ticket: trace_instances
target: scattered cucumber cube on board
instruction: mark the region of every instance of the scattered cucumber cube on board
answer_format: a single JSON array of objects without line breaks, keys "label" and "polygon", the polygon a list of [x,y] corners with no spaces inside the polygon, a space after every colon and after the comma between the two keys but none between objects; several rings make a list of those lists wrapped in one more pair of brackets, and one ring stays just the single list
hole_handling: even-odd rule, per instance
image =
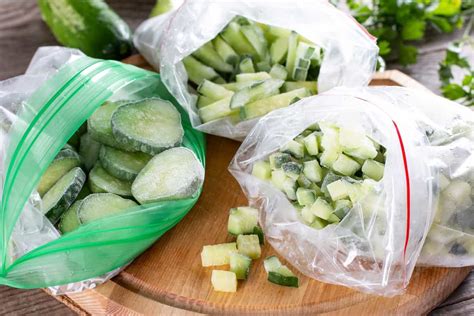
[{"label": "scattered cucumber cube on board", "polygon": [[211,283],[215,291],[226,292],[236,292],[237,290],[237,277],[235,273],[231,271],[217,270],[213,270],[212,272],[211,279]]},{"label": "scattered cucumber cube on board", "polygon": [[230,210],[228,221],[228,232],[231,234],[236,235],[253,233],[254,229],[258,224],[258,210],[254,208],[250,207],[237,207]]},{"label": "scattered cucumber cube on board", "polygon": [[85,224],[96,221],[103,218],[125,213],[131,208],[138,206],[134,201],[120,197],[120,196],[110,193],[96,193],[88,196],[81,201],[77,211],[78,217],[81,224]]},{"label": "scattered cucumber cube on board", "polygon": [[275,256],[269,256],[264,261],[264,267],[267,273],[268,277],[268,281],[279,285],[293,287],[299,287],[299,280],[297,276],[286,266],[281,264],[280,260]]},{"label": "scattered cucumber cube on board", "polygon": [[237,246],[235,242],[231,242],[233,243],[228,243],[204,246],[201,253],[201,261],[203,267],[224,265],[230,263],[230,254],[236,252],[237,252]]},{"label": "scattered cucumber cube on board", "polygon": [[254,234],[249,234],[251,235],[239,235],[237,238],[237,246],[238,252],[247,256],[251,258],[252,259],[257,259],[260,257],[261,253],[259,238],[258,236]]},{"label": "scattered cucumber cube on board", "polygon": [[235,273],[237,279],[247,279],[249,272],[252,260],[251,258],[247,256],[240,253],[235,252],[230,254],[230,261],[229,263],[230,267],[230,271]]}]

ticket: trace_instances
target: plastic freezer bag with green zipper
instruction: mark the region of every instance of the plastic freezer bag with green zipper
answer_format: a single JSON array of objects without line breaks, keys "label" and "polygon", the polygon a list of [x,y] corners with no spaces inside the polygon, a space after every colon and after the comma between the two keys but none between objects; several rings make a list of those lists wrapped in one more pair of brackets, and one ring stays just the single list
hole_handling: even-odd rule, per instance
[{"label": "plastic freezer bag with green zipper", "polygon": [[[135,32],[134,43],[140,52],[161,74],[167,88],[185,108],[194,127],[204,132],[233,139],[242,140],[261,116],[272,109],[288,105],[295,98],[300,98],[338,86],[364,86],[368,84],[375,69],[378,50],[374,38],[350,16],[336,8],[327,1],[311,0],[278,0],[274,1],[260,0],[223,1],[215,0],[188,0],[174,11],[145,21]],[[197,94],[188,84],[188,79],[198,86],[203,83],[197,73],[202,74],[210,81],[223,85],[224,89],[238,90],[228,106],[228,99],[211,97],[212,101],[223,101],[201,105]],[[260,87],[266,92],[252,90],[257,103],[248,102],[244,108],[240,103],[233,103],[242,92],[239,87],[272,79],[276,79]],[[297,92],[293,88],[302,82],[307,83],[306,88]],[[253,80],[245,80],[255,75],[246,73],[256,73],[266,77]],[[200,94],[205,96],[204,89],[198,88]],[[237,82],[237,87],[229,88]],[[202,71],[193,71],[199,67]],[[256,111],[249,111],[252,106]]]},{"label": "plastic freezer bag with green zipper", "polygon": [[[196,202],[200,194],[204,177],[205,145],[203,135],[193,129],[186,115],[163,85],[158,74],[118,62],[93,59],[76,50],[58,47],[43,47],[37,51],[24,75],[0,82],[1,202],[0,283],[19,288],[37,288],[50,287],[55,294],[83,290],[105,281],[145,250],[163,234],[181,220]],[[157,178],[168,185],[165,169],[178,152],[189,167],[190,179],[179,178],[182,183],[189,183],[188,191],[169,193],[166,188],[159,191],[160,195],[147,196],[140,190],[149,179],[147,172],[161,172]],[[157,142],[172,139],[173,143],[167,148],[144,146],[124,148],[115,131],[139,132],[143,124],[159,121],[166,125],[172,118],[178,132],[163,132]],[[106,145],[91,131],[113,136]],[[141,119],[124,127],[127,116]],[[114,174],[110,173],[117,168],[124,173]],[[135,165],[126,160],[131,157],[135,159]],[[91,119],[96,116],[95,122],[92,130]],[[135,134],[127,134],[135,141]],[[141,133],[147,137],[155,136]]]}]

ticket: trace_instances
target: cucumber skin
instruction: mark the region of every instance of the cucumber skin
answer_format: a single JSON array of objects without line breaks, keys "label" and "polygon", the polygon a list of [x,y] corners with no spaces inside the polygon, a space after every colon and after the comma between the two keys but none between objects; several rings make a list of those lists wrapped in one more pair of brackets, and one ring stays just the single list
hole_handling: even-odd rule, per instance
[{"label": "cucumber skin", "polygon": [[269,281],[275,284],[283,286],[299,288],[299,281],[297,277],[293,276],[284,276],[276,272],[270,271],[268,274],[268,281]]},{"label": "cucumber skin", "polygon": [[[106,146],[102,146],[99,152],[99,158],[102,166],[108,173],[117,178],[122,180],[131,181],[135,179],[139,172],[139,171],[135,172],[131,170],[127,170],[124,168],[116,164],[109,158],[107,152],[108,150]],[[148,154],[139,152],[135,153],[129,153],[125,152],[125,154],[136,155],[142,155],[144,156]],[[148,161],[153,157],[149,156]],[[117,150],[113,148],[109,148],[112,150]],[[143,167],[147,164],[145,163],[142,167]]]},{"label": "cucumber skin", "polygon": [[43,19],[46,23],[58,41],[65,46],[79,49],[87,55],[96,58],[120,60],[130,55],[132,51],[132,34],[127,24],[102,0],[39,0],[38,3]]},{"label": "cucumber skin", "polygon": [[[91,192],[96,193],[109,193],[124,197],[132,197],[131,188],[131,182],[118,179],[109,174],[102,166],[99,162],[94,167],[89,174],[88,182],[89,186]],[[109,176],[118,182],[122,185],[122,184],[126,186],[126,188],[112,188],[115,190],[108,191],[104,188],[99,185],[94,179],[101,179],[100,172],[104,172],[105,176]]]},{"label": "cucumber skin", "polygon": [[[82,200],[78,200],[72,204],[62,215],[58,227],[62,234],[64,234],[72,231],[78,228],[81,224],[78,217],[77,212],[82,202]],[[73,220],[72,222],[68,221],[68,216],[73,216]]]}]

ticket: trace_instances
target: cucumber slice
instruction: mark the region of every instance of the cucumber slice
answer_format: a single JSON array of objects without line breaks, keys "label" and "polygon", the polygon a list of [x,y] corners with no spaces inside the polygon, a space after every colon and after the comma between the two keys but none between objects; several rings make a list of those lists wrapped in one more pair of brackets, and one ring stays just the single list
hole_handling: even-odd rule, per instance
[{"label": "cucumber slice", "polygon": [[[269,61],[261,61],[256,64],[256,67],[259,72],[267,72],[269,73],[271,69],[271,65],[270,65]],[[277,77],[276,79],[278,79]]]},{"label": "cucumber slice", "polygon": [[115,137],[119,142],[130,148],[154,155],[169,148],[177,146],[182,142],[184,131],[181,122],[181,117],[179,112],[170,102],[156,98],[152,98],[124,105],[117,109],[112,116],[112,130]]},{"label": "cucumber slice", "polygon": [[230,271],[235,273],[237,279],[247,279],[249,272],[252,260],[251,258],[245,255],[238,253],[231,253],[230,256]]},{"label": "cucumber slice", "polygon": [[352,207],[352,204],[350,200],[346,199],[340,199],[334,202],[334,213],[337,217],[342,219],[343,218],[345,217]]},{"label": "cucumber slice", "polygon": [[252,175],[262,180],[270,180],[271,178],[271,167],[269,162],[263,161],[258,161],[254,163],[252,171]]},{"label": "cucumber slice", "polygon": [[290,140],[290,141],[283,146],[282,145],[281,151],[289,154],[296,158],[303,158],[304,156],[304,146],[300,143],[294,140]]},{"label": "cucumber slice", "polygon": [[42,209],[47,218],[54,224],[58,222],[61,216],[70,206],[74,201],[79,193],[87,177],[80,167],[75,167],[58,180],[48,191],[44,196],[43,199]]},{"label": "cucumber slice", "polygon": [[264,268],[267,273],[271,272],[269,271],[274,271],[276,270],[282,265],[279,259],[275,256],[270,256],[264,259]]},{"label": "cucumber slice", "polygon": [[83,162],[84,166],[87,171],[91,170],[97,161],[99,157],[99,153],[101,146],[101,144],[92,138],[92,136],[88,133],[81,136],[79,151],[79,154]]},{"label": "cucumber slice", "polygon": [[215,82],[219,82],[224,81],[222,77],[212,68],[202,63],[195,58],[191,56],[187,56],[182,60],[190,81],[191,81],[198,85],[202,83],[205,80],[209,80]]},{"label": "cucumber slice", "polygon": [[303,173],[307,179],[308,178],[311,181],[318,183],[322,181],[323,175],[323,171],[321,167],[316,159],[308,161],[307,161],[303,163]]},{"label": "cucumber slice", "polygon": [[111,175],[119,179],[124,180],[134,180],[138,174],[148,162],[153,157],[145,153],[139,152],[131,153],[133,152],[126,152],[110,147],[106,146],[102,146],[100,150],[100,159],[102,167]]},{"label": "cucumber slice", "polygon": [[77,211],[79,207],[82,202],[82,200],[78,200],[72,204],[69,208],[61,217],[59,225],[59,229],[63,235],[64,234],[70,232],[78,228],[81,224],[78,217]]},{"label": "cucumber slice", "polygon": [[[240,90],[251,86],[261,81],[262,80],[250,80],[248,81],[235,82],[224,84],[221,85],[221,86],[227,89],[235,92]],[[253,74],[239,74],[236,76],[245,75],[255,75]],[[268,74],[268,76],[265,75],[267,80],[268,79],[271,78]]]},{"label": "cucumber slice", "polygon": [[261,249],[259,240],[258,236],[254,234],[249,234],[251,235],[239,235],[237,238],[237,246],[238,252],[247,256],[251,258],[252,259],[257,259],[260,257],[261,253]]},{"label": "cucumber slice", "polygon": [[301,187],[297,189],[296,194],[298,203],[302,206],[306,206],[311,205],[315,202],[316,196],[315,192],[313,190],[307,189]]},{"label": "cucumber slice", "polygon": [[317,94],[317,82],[315,81],[296,81],[294,82],[290,81],[286,81],[281,88],[282,92],[287,92],[292,91],[298,89],[305,88],[309,90],[312,96],[313,95]]},{"label": "cucumber slice", "polygon": [[255,73],[255,69],[253,63],[252,58],[248,57],[244,57],[239,64],[239,72],[242,73]]},{"label": "cucumber slice", "polygon": [[268,49],[268,44],[261,29],[255,24],[251,24],[249,25],[245,25],[241,26],[241,31],[246,38],[255,50],[260,61],[269,60]]},{"label": "cucumber slice", "polygon": [[78,208],[77,212],[80,223],[85,224],[104,218],[109,217],[127,212],[131,208],[138,206],[135,202],[131,200],[123,198],[117,195],[110,193],[96,193],[90,195],[83,199]]},{"label": "cucumber slice", "polygon": [[215,100],[209,97],[203,96],[204,95],[200,95],[198,96],[197,105],[198,109],[206,106],[211,104],[215,102]]},{"label": "cucumber slice", "polygon": [[247,73],[237,74],[236,77],[236,82],[239,83],[247,82],[251,82],[254,84],[258,82],[259,81],[271,79],[273,78],[266,72],[258,72],[256,73]]},{"label": "cucumber slice", "polygon": [[297,276],[293,274],[293,273],[288,267],[284,266],[280,266],[277,270],[268,272],[268,281],[279,285],[298,288],[299,286],[299,280]]},{"label": "cucumber slice", "polygon": [[283,164],[292,161],[292,159],[291,155],[287,153],[277,152],[270,155],[269,158],[270,165],[272,169],[280,169],[282,165]]},{"label": "cucumber slice", "polygon": [[292,31],[288,38],[288,49],[286,61],[286,67],[290,78],[294,80],[293,76],[296,62],[297,55],[298,35],[296,32]]},{"label": "cucumber slice", "polygon": [[287,198],[291,200],[295,200],[297,199],[296,194],[297,185],[296,184],[296,180],[291,178],[287,176],[284,181],[282,191],[286,194]]},{"label": "cucumber slice", "polygon": [[238,22],[233,21],[228,24],[220,34],[225,41],[240,55],[256,55],[255,50],[242,33],[241,31],[241,27]]},{"label": "cucumber slice", "polygon": [[316,156],[319,152],[319,148],[317,134],[318,136],[317,132],[314,132],[305,137],[303,141],[307,152],[311,155]]},{"label": "cucumber slice", "polygon": [[379,181],[383,178],[384,170],[384,164],[376,161],[374,160],[369,159],[364,162],[362,169],[363,174],[372,179]]},{"label": "cucumber slice", "polygon": [[104,169],[102,167],[100,163],[97,163],[94,167],[89,174],[89,187],[92,192],[97,193],[111,193],[122,196],[127,197],[132,196],[131,189],[132,182],[119,179],[111,175]]},{"label": "cucumber slice", "polygon": [[328,224],[329,226],[329,222],[318,217],[315,217],[314,221],[310,224],[311,227],[319,230],[325,228]]},{"label": "cucumber slice", "polygon": [[214,45],[216,51],[223,60],[227,63],[233,65],[237,64],[239,60],[239,56],[235,51],[221,36],[217,36],[213,41]]},{"label": "cucumber slice", "polygon": [[285,172],[288,177],[296,181],[302,172],[302,165],[296,162],[292,162],[294,161],[290,162],[289,162],[282,164],[281,169]]},{"label": "cucumber slice", "polygon": [[201,119],[202,123],[205,123],[216,120],[231,116],[238,113],[238,109],[231,109],[230,104],[232,97],[228,97],[223,99],[222,99],[202,108],[198,109],[198,113]]},{"label": "cucumber slice", "polygon": [[243,106],[248,103],[274,95],[278,93],[278,89],[283,85],[284,81],[279,79],[269,79],[257,83],[251,86],[236,92],[232,97],[230,104],[231,109],[239,108]]},{"label": "cucumber slice", "polygon": [[[269,73],[271,77],[275,79],[286,80],[286,79],[288,75],[287,71],[285,67],[279,64],[276,64],[272,66]],[[283,86],[285,84],[284,82]]]},{"label": "cucumber slice", "polygon": [[331,215],[334,211],[331,205],[323,199],[320,197],[318,197],[311,207],[311,209],[314,215],[325,220],[328,220],[331,216]]},{"label": "cucumber slice", "polygon": [[48,167],[42,176],[39,183],[37,188],[37,192],[42,196],[62,177],[68,172],[75,167],[80,166],[81,162],[80,156],[74,151],[70,149],[62,149],[58,154],[53,161]]},{"label": "cucumber slice", "polygon": [[287,55],[289,42],[288,37],[278,37],[271,45],[270,50],[271,62],[274,64],[281,64],[284,60]]},{"label": "cucumber slice", "polygon": [[304,206],[301,211],[301,216],[304,221],[309,225],[313,223],[316,217],[313,213],[310,205],[306,206]]},{"label": "cucumber slice", "polygon": [[201,254],[202,267],[225,265],[230,263],[230,257],[231,253],[237,252],[237,244],[234,242],[230,243],[211,245],[207,245],[203,247]]},{"label": "cucumber slice", "polygon": [[233,95],[234,93],[233,91],[229,90],[218,84],[212,82],[208,80],[204,80],[199,86],[197,90],[199,93],[213,100],[219,100]]},{"label": "cucumber slice", "polygon": [[204,168],[193,152],[185,147],[178,147],[167,150],[153,157],[148,163],[140,172],[134,181],[132,187],[132,193],[136,200],[142,204],[167,200],[181,199],[190,197],[197,193],[202,185],[204,178]]},{"label": "cucumber slice", "polygon": [[247,104],[240,109],[240,115],[243,120],[246,120],[262,116],[274,110],[285,107],[289,106],[295,98],[302,98],[310,96],[310,94],[308,90],[304,88],[295,90],[285,93],[279,94]]},{"label": "cucumber slice", "polygon": [[347,156],[343,154],[340,154],[336,160],[332,164],[332,169],[337,172],[346,176],[352,176],[359,170],[361,166],[355,161]]},{"label": "cucumber slice", "polygon": [[202,46],[193,53],[191,54],[195,57],[208,66],[212,67],[217,71],[225,73],[233,73],[233,66],[225,62],[215,50],[213,46],[212,42],[208,42]]},{"label": "cucumber slice", "polygon": [[236,235],[253,233],[254,227],[258,225],[258,210],[254,208],[248,207],[239,207],[237,208],[232,208],[229,215],[228,222],[228,232],[233,235]]},{"label": "cucumber slice", "polygon": [[377,151],[372,140],[365,135],[362,131],[352,129],[344,128],[339,128],[339,142],[343,152],[350,156],[357,158],[364,159],[374,159],[377,155]]},{"label": "cucumber slice", "polygon": [[211,279],[211,283],[215,291],[226,292],[232,292],[232,293],[237,291],[237,277],[235,273],[231,271],[217,270],[213,270],[212,272]]},{"label": "cucumber slice", "polygon": [[349,188],[350,184],[346,181],[342,179],[329,183],[326,187],[332,200],[335,201],[347,198],[349,195]]}]

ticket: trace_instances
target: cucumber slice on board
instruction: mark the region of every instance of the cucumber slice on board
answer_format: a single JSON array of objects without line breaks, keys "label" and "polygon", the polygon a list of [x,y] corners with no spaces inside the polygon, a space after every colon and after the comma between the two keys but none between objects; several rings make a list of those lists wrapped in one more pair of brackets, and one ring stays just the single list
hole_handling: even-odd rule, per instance
[{"label": "cucumber slice on board", "polygon": [[76,167],[80,166],[81,162],[80,156],[73,150],[67,148],[61,150],[50,165],[48,167],[45,172],[41,178],[37,188],[38,193],[42,196],[63,176],[72,169]]},{"label": "cucumber slice on board", "polygon": [[191,56],[187,56],[182,60],[190,81],[191,81],[198,85],[202,83],[202,81],[207,80],[220,83],[220,82],[225,83],[222,77],[211,67],[207,66],[199,61],[195,58]]},{"label": "cucumber slice on board", "polygon": [[142,204],[147,203],[168,200],[187,198],[192,196],[199,191],[204,179],[204,168],[192,151],[183,147],[178,147],[167,150],[157,155],[149,161],[147,165],[142,169],[132,184],[132,193],[136,200]]},{"label": "cucumber slice on board", "polygon": [[132,182],[119,179],[111,175],[104,169],[99,162],[89,173],[89,186],[91,191],[95,193],[112,193],[126,197],[132,196],[131,189]]},{"label": "cucumber slice on board", "polygon": [[236,92],[232,97],[230,104],[230,108],[233,109],[239,108],[243,106],[248,103],[277,94],[279,93],[278,89],[283,85],[284,81],[279,79],[269,79],[257,83],[251,86]]},{"label": "cucumber slice on board", "polygon": [[119,179],[124,180],[134,180],[140,171],[148,162],[153,157],[145,153],[139,152],[132,153],[123,151],[110,147],[106,146],[102,146],[100,150],[100,159],[102,167],[111,175]]},{"label": "cucumber slice on board", "polygon": [[107,217],[109,217],[127,212],[129,208],[137,206],[137,203],[131,200],[123,198],[117,195],[109,193],[96,193],[90,195],[83,199],[78,208],[77,212],[79,220],[81,224],[85,224]]},{"label": "cucumber slice on board", "polygon": [[232,293],[237,291],[237,277],[235,273],[231,271],[219,270],[213,270],[212,272],[211,279],[211,283],[215,291],[226,292],[230,292]]},{"label": "cucumber slice on board", "polygon": [[78,228],[81,224],[78,217],[77,211],[82,201],[83,200],[78,200],[72,204],[67,211],[62,214],[59,225],[59,229],[63,235],[64,234],[70,232]]},{"label": "cucumber slice on board", "polygon": [[125,146],[136,150],[154,155],[166,149],[177,146],[182,142],[184,131],[181,122],[181,117],[179,111],[170,102],[156,98],[152,98],[124,105],[117,109],[112,116],[112,131],[117,141]]},{"label": "cucumber slice on board", "polygon": [[58,180],[44,196],[42,200],[43,211],[46,216],[53,224],[57,223],[62,215],[70,206],[74,202],[85,182],[86,176],[80,167],[76,167],[71,170],[68,173]]},{"label": "cucumber slice on board", "polygon": [[228,232],[233,235],[236,235],[253,233],[254,227],[258,225],[258,210],[254,208],[250,207],[238,207],[236,208],[232,208],[229,215],[228,222]]},{"label": "cucumber slice on board", "polygon": [[225,62],[215,50],[213,46],[212,42],[208,42],[202,46],[193,53],[192,55],[197,58],[202,62],[207,65],[213,68],[217,71],[227,73],[231,73],[233,70],[233,66]]},{"label": "cucumber slice on board", "polygon": [[92,138],[92,136],[88,133],[82,135],[80,141],[79,154],[83,162],[84,166],[87,171],[91,170],[97,161],[99,157],[99,152],[102,145],[98,142]]},{"label": "cucumber slice on board", "polygon": [[230,243],[219,244],[213,245],[207,245],[203,247],[201,254],[202,267],[225,265],[230,263],[230,257],[231,253],[237,252],[237,247],[235,241]]}]

